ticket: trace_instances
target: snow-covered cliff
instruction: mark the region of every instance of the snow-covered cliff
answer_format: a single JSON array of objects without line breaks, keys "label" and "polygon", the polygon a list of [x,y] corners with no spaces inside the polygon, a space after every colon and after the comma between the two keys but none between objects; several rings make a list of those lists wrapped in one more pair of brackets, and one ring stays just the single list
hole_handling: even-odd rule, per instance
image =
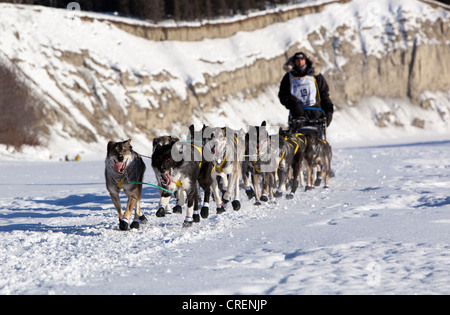
[{"label": "snow-covered cliff", "polygon": [[[288,56],[301,49],[314,56],[328,81],[336,108],[336,114],[329,135],[335,141],[361,140],[394,132],[400,133],[449,132],[450,100],[450,22],[448,8],[430,5],[420,1],[392,0],[371,1],[353,0],[340,3],[322,4],[309,14],[293,15],[294,8],[277,11],[280,18],[273,20],[273,24],[256,22],[252,30],[234,32],[229,36],[196,40],[152,40],[140,30],[133,34],[132,29],[149,31],[150,25],[132,20],[111,18],[96,14],[53,9],[41,7],[0,4],[0,107],[5,114],[0,119],[0,143],[12,145],[38,144],[60,154],[86,152],[103,152],[106,140],[131,138],[143,147],[149,147],[153,136],[169,132],[175,127],[192,123],[230,126],[236,128],[259,123],[263,118],[273,125],[285,124],[287,113],[277,100],[278,85],[283,75],[282,66]],[[185,25],[178,32],[205,32],[201,27]],[[220,31],[221,23],[206,26]]]}]

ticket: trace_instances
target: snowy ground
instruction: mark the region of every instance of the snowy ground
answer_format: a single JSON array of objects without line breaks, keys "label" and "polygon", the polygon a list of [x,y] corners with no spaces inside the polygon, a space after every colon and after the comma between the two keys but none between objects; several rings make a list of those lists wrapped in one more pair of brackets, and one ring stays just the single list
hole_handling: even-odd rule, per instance
[{"label": "snowy ground", "polygon": [[[154,215],[158,200],[156,190],[144,187],[143,205],[151,221],[140,230],[123,232],[119,230],[117,216],[104,186],[103,161],[85,161],[77,163],[51,162],[0,161],[0,294],[289,294],[447,294],[450,290],[450,246],[449,242],[450,220],[450,141],[427,142],[410,144],[334,149],[333,167],[337,176],[331,180],[331,189],[297,193],[293,201],[279,200],[278,205],[256,207],[243,198],[243,209],[213,216],[189,229],[182,229],[183,214],[158,218]],[[156,182],[149,166],[145,181]]]}]

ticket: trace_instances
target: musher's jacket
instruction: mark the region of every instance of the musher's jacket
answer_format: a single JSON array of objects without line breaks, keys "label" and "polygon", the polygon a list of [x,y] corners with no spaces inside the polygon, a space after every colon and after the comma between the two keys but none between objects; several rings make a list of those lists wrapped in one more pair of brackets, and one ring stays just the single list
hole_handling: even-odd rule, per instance
[{"label": "musher's jacket", "polygon": [[319,108],[324,111],[329,124],[331,121],[334,110],[334,106],[329,96],[329,87],[324,77],[320,74],[316,74],[312,63],[307,57],[306,62],[306,69],[302,71],[293,67],[288,67],[288,63],[292,63],[291,59],[285,64],[284,68],[287,72],[281,81],[279,93],[278,95],[281,103],[289,110],[292,118],[304,117],[308,119],[315,119],[319,117],[321,113],[309,110],[302,110],[305,108]]}]

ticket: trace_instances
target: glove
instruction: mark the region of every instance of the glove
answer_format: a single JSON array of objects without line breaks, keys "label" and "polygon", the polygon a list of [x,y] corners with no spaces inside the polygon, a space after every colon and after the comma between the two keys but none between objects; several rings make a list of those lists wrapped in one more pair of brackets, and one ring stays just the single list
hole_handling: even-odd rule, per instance
[{"label": "glove", "polygon": [[303,117],[304,115],[304,111],[303,107],[296,97],[291,97],[290,102],[290,110],[293,118]]},{"label": "glove", "polygon": [[331,112],[327,112],[326,115],[327,123],[327,127],[330,125],[333,118],[333,113]]}]

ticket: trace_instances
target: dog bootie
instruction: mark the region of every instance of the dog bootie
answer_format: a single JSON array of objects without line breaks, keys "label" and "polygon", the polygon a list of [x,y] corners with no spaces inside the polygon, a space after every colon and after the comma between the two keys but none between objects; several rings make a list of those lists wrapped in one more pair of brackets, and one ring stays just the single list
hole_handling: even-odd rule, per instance
[{"label": "dog bootie", "polygon": [[268,196],[266,194],[262,194],[260,198],[260,200],[264,202],[268,202],[269,200]]},{"label": "dog bootie", "polygon": [[139,229],[140,225],[140,220],[136,218],[135,218],[131,224],[130,227],[130,229]]},{"label": "dog bootie", "polygon": [[148,219],[147,218],[144,214],[140,216],[139,219],[140,223],[144,224],[148,223]]},{"label": "dog bootie", "polygon": [[248,198],[250,201],[254,196],[255,198],[255,193],[252,187],[246,187],[245,191]]},{"label": "dog bootie", "polygon": [[123,231],[127,230],[129,225],[128,220],[124,219],[121,219],[119,222],[119,229]]},{"label": "dog bootie", "polygon": [[321,182],[323,178],[319,175],[321,175],[321,173],[319,170],[317,173],[316,179],[314,185],[316,186],[320,186]]},{"label": "dog bootie", "polygon": [[279,198],[283,196],[283,193],[277,190],[274,194],[275,197],[278,198]]},{"label": "dog bootie", "polygon": [[201,222],[200,221],[200,211],[198,210],[194,210],[193,215],[193,219],[195,223]]},{"label": "dog bootie", "polygon": [[156,215],[158,217],[165,217],[165,213],[166,213],[165,209],[162,207],[161,207],[157,210]]},{"label": "dog bootie", "polygon": [[217,210],[217,214],[221,214],[227,211],[225,210],[227,209],[225,209],[223,204],[221,204],[221,205],[217,207],[216,212]]},{"label": "dog bootie", "polygon": [[207,203],[205,202],[202,207],[201,210],[201,216],[204,220],[205,219],[209,217],[209,203]]},{"label": "dog bootie", "polygon": [[305,192],[308,191],[313,190],[316,188],[313,186],[305,186]]},{"label": "dog bootie", "polygon": [[236,199],[237,200],[233,200],[232,203],[233,210],[236,211],[240,210],[241,206],[240,201]]},{"label": "dog bootie", "polygon": [[186,217],[184,222],[183,223],[182,227],[185,228],[191,227],[193,224],[193,218],[190,218]]},{"label": "dog bootie", "polygon": [[180,214],[182,214],[182,206],[177,204],[173,209],[173,213]]}]

